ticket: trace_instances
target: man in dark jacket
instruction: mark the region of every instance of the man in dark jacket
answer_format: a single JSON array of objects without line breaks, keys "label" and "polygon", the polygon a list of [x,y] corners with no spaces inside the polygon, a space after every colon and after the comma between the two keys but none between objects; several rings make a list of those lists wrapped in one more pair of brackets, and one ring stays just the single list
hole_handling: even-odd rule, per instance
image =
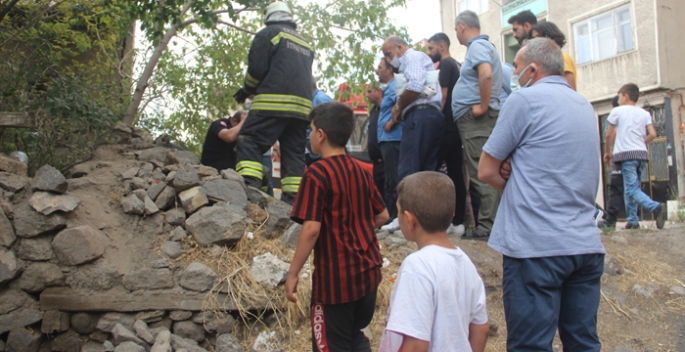
[{"label": "man in dark jacket", "polygon": [[235,150],[237,137],[247,115],[247,111],[239,110],[229,119],[224,118],[214,121],[210,126],[207,132],[202,152],[201,163],[204,165],[213,167],[219,171],[230,168],[235,169],[236,163],[236,157]]},{"label": "man in dark jacket", "polygon": [[311,71],[314,54],[313,49],[296,30],[296,25],[292,17],[292,12],[284,2],[275,2],[266,7],[265,18],[266,27],[258,32],[253,41],[249,52],[247,73],[243,87],[234,96],[240,104],[250,95],[255,95],[248,118],[238,135],[236,171],[245,178],[246,184],[257,188],[262,184],[263,173],[262,156],[278,139],[281,151],[282,201],[293,204],[304,170],[307,117],[312,108]]}]

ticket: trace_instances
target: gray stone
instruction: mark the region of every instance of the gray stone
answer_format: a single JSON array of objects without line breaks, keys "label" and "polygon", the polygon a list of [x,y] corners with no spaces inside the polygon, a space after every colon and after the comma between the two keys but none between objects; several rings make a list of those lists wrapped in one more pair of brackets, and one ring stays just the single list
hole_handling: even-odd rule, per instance
[{"label": "gray stone", "polygon": [[631,349],[623,347],[619,347],[615,349],[614,348],[614,352],[636,352],[632,349]]},{"label": "gray stone", "polygon": [[107,340],[103,341],[103,346],[107,352],[112,352],[115,350],[115,346],[113,345],[111,341]]},{"label": "gray stone", "polygon": [[[71,168],[70,172],[71,178],[80,178],[88,175],[92,169],[90,165],[83,163],[85,164],[78,164]],[[71,183],[70,186],[71,188]]]},{"label": "gray stone", "polygon": [[628,240],[627,242],[626,238],[619,236],[611,236],[611,240],[616,243],[624,244],[628,244]]},{"label": "gray stone", "polygon": [[206,194],[204,189],[201,187],[194,187],[179,193],[179,198],[183,207],[188,215],[193,213],[202,207],[209,204],[209,201]]},{"label": "gray stone", "polygon": [[135,322],[135,320],[133,316],[129,314],[117,313],[108,313],[101,317],[96,326],[97,329],[101,331],[110,333],[118,323],[131,330]]},{"label": "gray stone", "polygon": [[172,226],[179,226],[183,224],[185,222],[186,218],[186,213],[184,209],[182,208],[174,208],[176,209],[171,209],[167,211],[165,216],[166,220],[167,223]]},{"label": "gray stone", "polygon": [[51,245],[52,240],[51,236],[43,236],[41,237],[21,239],[17,247],[15,248],[17,257],[24,260],[39,261],[44,261],[52,259],[54,256],[54,252]]},{"label": "gray stone", "polygon": [[145,352],[146,349],[138,344],[132,341],[125,341],[116,346],[116,347],[113,352]]},{"label": "gray stone", "polygon": [[159,209],[152,199],[146,195],[144,201],[144,206],[145,214],[148,215],[152,215],[159,212]]},{"label": "gray stone", "polygon": [[72,315],[70,320],[71,326],[78,333],[86,335],[90,334],[95,331],[97,324],[97,319],[94,315],[87,313],[77,313]]},{"label": "gray stone", "polygon": [[142,268],[124,275],[123,282],[124,287],[130,291],[143,290],[150,290],[172,288],[174,285],[172,273],[169,269],[162,269]]},{"label": "gray stone", "polygon": [[189,339],[173,334],[172,333],[170,337],[171,345],[174,350],[178,352],[178,350],[183,349],[189,352],[208,352],[203,348],[198,346],[196,341]]},{"label": "gray stone", "polygon": [[190,339],[198,342],[202,342],[205,338],[205,334],[204,330],[201,325],[196,324],[191,321],[182,321],[178,322],[175,322],[173,326],[173,333],[178,336]]},{"label": "gray stone", "polygon": [[221,170],[220,173],[223,179],[230,180],[237,182],[243,187],[243,190],[247,191],[247,188],[245,184],[244,178],[233,169],[224,169],[226,170]]},{"label": "gray stone", "polygon": [[249,202],[257,204],[261,208],[265,208],[268,204],[271,197],[267,194],[256,188],[252,187],[247,187],[246,192]]},{"label": "gray stone", "polygon": [[94,331],[93,333],[89,334],[89,338],[94,341],[97,341],[101,343],[108,343],[111,345],[111,349],[108,350],[113,352],[114,348],[114,347],[108,339],[110,335],[107,333],[100,331]]},{"label": "gray stone", "polygon": [[137,336],[130,330],[125,327],[121,324],[117,323],[114,327],[111,332],[115,344],[118,345],[125,341],[133,342],[139,345],[144,346],[145,342]]},{"label": "gray stone", "polygon": [[10,288],[0,289],[0,315],[3,315],[18,309],[22,307],[28,298],[27,294],[20,290]]},{"label": "gray stone", "polygon": [[162,244],[161,251],[162,253],[172,259],[175,259],[181,256],[182,252],[181,248],[181,244],[178,242],[170,241],[166,241]]},{"label": "gray stone", "polygon": [[57,258],[61,264],[70,266],[83,264],[96,259],[103,255],[106,241],[106,237],[97,230],[87,225],[75,227],[64,230],[57,234],[52,242],[52,246]]},{"label": "gray stone", "polygon": [[155,200],[164,189],[167,185],[166,183],[162,182],[154,182],[147,190],[147,195],[153,200]]},{"label": "gray stone", "polygon": [[179,241],[183,239],[187,238],[187,234],[185,230],[182,227],[178,226],[170,233],[169,238],[172,241]]},{"label": "gray stone", "polygon": [[402,233],[399,230],[385,238],[384,242],[388,248],[393,248],[400,247],[406,244],[407,242]]},{"label": "gray stone", "polygon": [[25,303],[23,307],[4,315],[0,316],[0,334],[2,334],[13,329],[32,325],[42,320],[43,312],[39,310],[38,302],[34,301],[31,299]]},{"label": "gray stone", "polygon": [[37,352],[43,339],[42,333],[21,327],[20,328],[12,329],[7,338],[7,342],[5,348],[7,351],[16,352]]},{"label": "gray stone", "polygon": [[149,324],[151,331],[153,331],[156,329],[162,329],[171,330],[172,324],[173,326],[173,321],[168,317],[164,317],[161,321],[155,323]]},{"label": "gray stone", "polygon": [[145,322],[141,320],[137,320],[134,324],[134,328],[136,335],[146,342],[151,345],[155,343],[155,339],[151,333],[150,332],[148,326]]},{"label": "gray stone", "polygon": [[71,330],[59,335],[55,337],[50,343],[52,351],[57,352],[80,352],[82,347],[82,342],[79,335],[75,332]]},{"label": "gray stone", "polygon": [[153,142],[153,138],[151,136],[149,132],[142,128],[138,127],[133,127],[132,130],[132,136],[135,137],[143,139],[146,142],[151,143]]},{"label": "gray stone", "polygon": [[13,279],[17,275],[18,271],[18,267],[16,258],[14,252],[0,247],[0,284],[7,282]]},{"label": "gray stone", "polygon": [[140,178],[145,179],[150,176],[150,175],[154,169],[154,166],[150,163],[145,163],[139,170],[136,176]]},{"label": "gray stone", "polygon": [[139,177],[133,177],[135,178],[131,179],[131,185],[134,190],[137,189],[141,189],[145,190],[149,187],[149,183],[146,180]]},{"label": "gray stone", "polygon": [[191,152],[183,150],[173,150],[173,154],[178,161],[182,164],[200,165],[200,162],[195,154]]},{"label": "gray stone", "polygon": [[16,174],[5,172],[0,171],[0,187],[9,191],[15,193],[19,191],[28,185],[29,181],[27,178]]},{"label": "gray stone", "polygon": [[266,209],[269,215],[268,219],[265,226],[265,234],[267,238],[273,238],[280,237],[283,233],[293,223],[290,219],[290,215],[292,211],[292,206],[284,202],[275,200],[268,203]]},{"label": "gray stone", "polygon": [[159,332],[155,338],[154,344],[152,347],[150,352],[172,352],[171,345],[171,335],[169,330],[164,330]]},{"label": "gray stone", "polygon": [[280,241],[281,245],[285,247],[296,247],[299,239],[299,235],[302,227],[300,224],[293,222],[283,234]]},{"label": "gray stone", "polygon": [[167,187],[156,197],[155,203],[160,210],[166,210],[173,206],[175,202],[176,196],[176,191],[171,187]]},{"label": "gray stone", "polygon": [[27,172],[27,165],[16,159],[9,157],[7,157],[0,153],[0,171],[6,171],[6,172],[22,176],[26,176]]},{"label": "gray stone", "polygon": [[37,293],[42,292],[46,287],[53,286],[60,286],[65,284],[65,278],[63,272],[57,265],[47,262],[36,262],[27,267],[17,281],[20,288],[26,292]]},{"label": "gray stone", "polygon": [[263,286],[271,289],[275,289],[280,284],[286,281],[289,268],[289,264],[281,260],[270,252],[269,252],[254,258],[249,270],[255,280]]},{"label": "gray stone", "polygon": [[135,177],[136,177],[137,174],[140,168],[138,167],[133,167],[135,168],[131,168],[121,174],[122,178],[125,180],[129,180]]},{"label": "gray stone", "polygon": [[211,289],[216,278],[216,274],[212,269],[205,265],[200,263],[194,262],[189,265],[183,272],[180,279],[179,284],[183,287],[189,290],[203,292]]},{"label": "gray stone", "polygon": [[670,292],[677,295],[684,296],[685,296],[685,288],[682,286],[675,285],[670,287]]},{"label": "gray stone", "polygon": [[658,288],[655,285],[650,283],[648,286],[644,286],[639,284],[635,284],[633,287],[633,291],[634,291],[641,296],[645,298],[650,298]]},{"label": "gray stone", "polygon": [[186,229],[195,239],[200,245],[223,244],[231,244],[236,242],[241,239],[246,227],[245,220],[238,215],[224,208],[215,206],[213,207],[205,207],[196,212],[185,221]]},{"label": "gray stone", "polygon": [[380,230],[376,232],[376,236],[378,241],[381,241],[388,237],[390,235],[389,231],[385,230]]},{"label": "gray stone", "polygon": [[80,204],[81,200],[75,196],[64,194],[56,194],[48,192],[35,192],[29,200],[29,203],[33,209],[44,215],[49,215],[57,211],[70,212],[77,208]]},{"label": "gray stone", "polygon": [[604,260],[604,274],[606,274],[610,276],[614,276],[618,275],[622,273],[622,269],[617,259],[609,254],[606,254]]},{"label": "gray stone", "polygon": [[177,171],[170,171],[163,180],[167,183],[172,183],[175,178]]},{"label": "gray stone", "polygon": [[2,340],[0,340],[0,351],[5,351],[5,342]]},{"label": "gray stone", "polygon": [[169,318],[174,321],[182,321],[190,319],[192,317],[193,313],[189,311],[171,311],[169,314]]},{"label": "gray stone", "polygon": [[92,180],[88,178],[84,177],[81,178],[76,178],[68,179],[67,181],[69,184],[69,189],[70,191],[74,191],[88,188],[97,184]]},{"label": "gray stone", "polygon": [[225,201],[243,208],[247,205],[248,202],[247,195],[243,186],[238,181],[220,179],[216,179],[206,183],[202,186],[205,190],[209,199],[214,202]]},{"label": "gray stone", "polygon": [[143,215],[145,212],[145,205],[144,201],[140,200],[136,194],[130,194],[122,200],[121,204],[124,213],[128,214]]},{"label": "gray stone", "polygon": [[112,131],[110,135],[110,143],[115,144],[121,144],[130,142],[132,134],[132,130],[127,124],[123,123],[117,123],[112,127]]},{"label": "gray stone", "polygon": [[151,183],[155,184],[153,183],[164,181],[166,177],[167,176],[163,173],[161,168],[156,168],[152,173],[150,176],[151,182]]},{"label": "gray stone", "polygon": [[48,216],[43,215],[32,209],[28,203],[25,203],[15,209],[14,216],[14,222],[15,232],[18,237],[27,238],[34,237],[50,231],[58,230],[66,226],[66,219],[61,213],[54,213]]},{"label": "gray stone", "polygon": [[200,186],[201,181],[196,171],[192,170],[183,169],[178,171],[173,181],[173,186],[177,193],[181,192],[194,187]]},{"label": "gray stone", "polygon": [[224,333],[217,337],[216,348],[215,352],[244,352],[244,350],[240,344],[240,340],[236,337],[228,333]]},{"label": "gray stone", "polygon": [[13,244],[16,239],[15,232],[11,222],[7,217],[2,209],[0,209],[0,246],[9,247]]},{"label": "gray stone", "polygon": [[165,260],[161,259],[156,261],[153,263],[153,268],[156,269],[169,268],[170,265],[168,264],[170,263]]},{"label": "gray stone", "polygon": [[163,147],[157,147],[153,148],[135,152],[139,160],[144,161],[152,162],[153,161],[157,161],[163,163],[165,162],[165,156],[168,149]]},{"label": "gray stone", "polygon": [[217,170],[213,167],[203,165],[199,165],[199,167],[197,173],[200,178],[209,177],[211,177],[219,175]]},{"label": "gray stone", "polygon": [[243,218],[244,218],[248,217],[248,213],[245,210],[245,209],[235,204],[224,202],[219,202],[214,205],[220,207],[221,207],[226,209]]},{"label": "gray stone", "polygon": [[72,279],[69,284],[74,288],[93,290],[99,291],[111,289],[115,284],[119,284],[120,275],[112,264],[99,263],[97,264],[88,264],[77,267],[79,268],[72,274]]},{"label": "gray stone", "polygon": [[[155,340],[160,339],[160,334],[163,334],[167,336],[165,337],[161,337],[162,341],[170,341],[170,329],[169,329],[165,327],[158,327],[156,328],[150,328],[149,330],[151,334],[155,337]],[[168,335],[165,333],[169,333]]]},{"label": "gray stone", "polygon": [[83,345],[81,349],[81,352],[106,352],[104,347],[103,344],[95,341],[88,341],[83,344]]},{"label": "gray stone", "polygon": [[53,167],[46,164],[39,168],[36,172],[32,182],[31,190],[40,190],[53,192],[63,194],[68,190],[68,184],[65,177],[61,173],[60,171]]},{"label": "gray stone", "polygon": [[203,311],[205,312],[200,312],[193,317],[193,322],[203,326],[206,332],[212,334],[220,334],[227,333],[231,332],[235,323],[235,319],[230,314],[220,313],[215,314],[215,313],[208,311]]},{"label": "gray stone", "polygon": [[144,200],[147,195],[147,194],[146,190],[142,189],[137,189],[132,191],[132,195],[133,193],[139,200],[144,201]]},{"label": "gray stone", "polygon": [[45,334],[51,334],[56,333],[63,332],[68,330],[70,326],[70,318],[68,313],[63,312],[55,310],[50,311],[46,311],[43,316],[41,330]]},{"label": "gray stone", "polygon": [[153,311],[146,311],[138,313],[135,316],[135,320],[140,320],[146,323],[147,324],[161,321],[164,317],[165,315],[165,311],[161,310],[155,310]]}]

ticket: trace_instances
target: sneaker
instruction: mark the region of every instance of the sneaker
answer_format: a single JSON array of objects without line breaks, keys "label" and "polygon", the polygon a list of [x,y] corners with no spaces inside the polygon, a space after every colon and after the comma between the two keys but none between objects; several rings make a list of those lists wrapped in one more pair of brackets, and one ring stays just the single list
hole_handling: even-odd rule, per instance
[{"label": "sneaker", "polygon": [[489,237],[489,233],[483,229],[477,228],[461,236],[461,239],[470,240],[488,241]]},{"label": "sneaker", "polygon": [[399,221],[396,217],[393,221],[385,225],[381,226],[381,229],[389,232],[392,233],[400,229]]},{"label": "sneaker", "polygon": [[458,236],[462,236],[465,232],[465,228],[463,224],[456,225],[450,224],[447,230],[446,231],[447,235]]},{"label": "sneaker", "polygon": [[639,223],[631,224],[632,223],[627,223],[624,228],[628,230],[639,229],[640,229],[640,227]]},{"label": "sneaker", "polygon": [[594,215],[594,220],[597,226],[599,227],[600,222],[602,222],[604,213],[601,209],[597,208]]},{"label": "sneaker", "polygon": [[667,213],[666,204],[662,203],[660,203],[653,213],[656,219],[656,225],[658,229],[663,229],[664,225],[665,225],[666,217]]},{"label": "sneaker", "polygon": [[597,224],[598,228],[603,229],[610,229],[612,230],[616,228],[616,224],[608,221],[607,220],[603,220],[598,223]]}]

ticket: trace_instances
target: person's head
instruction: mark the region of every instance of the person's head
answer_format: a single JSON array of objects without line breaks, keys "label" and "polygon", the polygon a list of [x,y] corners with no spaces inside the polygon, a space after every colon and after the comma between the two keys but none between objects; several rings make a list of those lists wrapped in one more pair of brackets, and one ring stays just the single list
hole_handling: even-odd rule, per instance
[{"label": "person's head", "polygon": [[467,45],[469,40],[476,36],[480,35],[480,22],[478,16],[474,11],[467,10],[458,14],[454,20],[455,30],[457,38],[462,45]]},{"label": "person's head", "polygon": [[399,60],[408,49],[408,43],[401,38],[394,35],[387,38],[382,46],[382,51],[384,56],[388,63],[394,68],[399,68]]},{"label": "person's head", "polygon": [[394,76],[394,72],[393,67],[389,64],[385,58],[384,58],[382,59],[381,59],[376,70],[376,73],[379,79],[380,84],[381,83],[386,83],[390,82],[393,78]]},{"label": "person's head", "polygon": [[441,32],[442,33],[437,33],[428,39],[427,52],[428,56],[432,59],[433,62],[439,62],[442,58],[449,57],[449,51],[450,41],[447,35]]},{"label": "person's head", "polygon": [[531,37],[534,38],[539,37],[543,37],[548,38],[552,40],[562,49],[566,43],[565,34],[559,29],[557,25],[552,22],[542,22],[533,26],[531,32]]},{"label": "person's head", "polygon": [[640,91],[638,85],[631,83],[629,83],[624,85],[619,89],[618,94],[619,100],[618,98],[619,105],[635,105],[635,104],[639,98]]},{"label": "person's head", "polygon": [[380,87],[380,85],[376,82],[373,83],[368,85],[368,86],[365,91],[365,95],[369,102],[379,107],[381,103],[383,98],[383,92]]},{"label": "person's head", "polygon": [[233,127],[237,125],[247,116],[247,112],[243,110],[238,110],[238,111],[234,113],[230,120],[231,127]]},{"label": "person's head", "polygon": [[524,39],[529,39],[531,34],[532,27],[537,23],[537,17],[529,10],[525,10],[509,18],[508,23],[512,25],[513,34],[516,40],[521,44]]},{"label": "person's head", "polygon": [[518,80],[521,88],[525,88],[548,76],[555,75],[563,76],[564,68],[564,63],[562,53],[558,45],[550,39],[544,38],[535,38],[527,41],[525,46],[518,51],[513,63],[515,70],[512,76],[512,80]]},{"label": "person's head", "polygon": [[352,109],[348,106],[339,102],[330,102],[315,106],[308,116],[311,126],[310,140],[312,151],[317,154],[321,154],[321,149],[324,144],[334,148],[344,148],[346,145],[354,129],[354,114]]},{"label": "person's head", "polygon": [[264,13],[264,23],[268,24],[268,23],[288,21],[293,23],[292,12],[288,6],[288,5],[283,2],[279,1],[275,1],[267,6]]},{"label": "person's head", "polygon": [[617,95],[611,100],[611,104],[613,108],[620,106],[619,101],[619,96]]},{"label": "person's head", "polygon": [[408,240],[415,240],[415,235],[419,227],[429,234],[444,232],[450,226],[455,210],[455,189],[453,181],[445,174],[433,171],[423,171],[411,175],[404,178],[397,187],[398,201],[397,199],[398,217],[402,232]]}]

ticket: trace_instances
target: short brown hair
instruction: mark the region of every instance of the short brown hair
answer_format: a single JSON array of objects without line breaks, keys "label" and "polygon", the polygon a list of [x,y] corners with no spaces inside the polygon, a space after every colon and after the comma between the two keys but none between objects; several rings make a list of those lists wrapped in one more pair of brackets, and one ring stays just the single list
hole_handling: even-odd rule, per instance
[{"label": "short brown hair", "polygon": [[421,227],[428,233],[434,233],[445,231],[449,226],[452,220],[454,214],[456,201],[455,188],[451,179],[444,174],[433,171],[423,171],[411,175],[404,178],[397,187],[398,197],[398,202],[402,211],[409,211],[415,215]]},{"label": "short brown hair", "polygon": [[621,94],[627,94],[629,98],[632,102],[636,102],[639,98],[639,89],[637,85],[632,83],[629,83],[624,85],[619,89],[618,93]]},{"label": "short brown hair", "polygon": [[308,120],[318,129],[324,130],[328,138],[328,142],[335,147],[345,147],[353,131],[355,122],[354,113],[350,107],[340,102],[329,102],[314,107],[308,116]]}]

